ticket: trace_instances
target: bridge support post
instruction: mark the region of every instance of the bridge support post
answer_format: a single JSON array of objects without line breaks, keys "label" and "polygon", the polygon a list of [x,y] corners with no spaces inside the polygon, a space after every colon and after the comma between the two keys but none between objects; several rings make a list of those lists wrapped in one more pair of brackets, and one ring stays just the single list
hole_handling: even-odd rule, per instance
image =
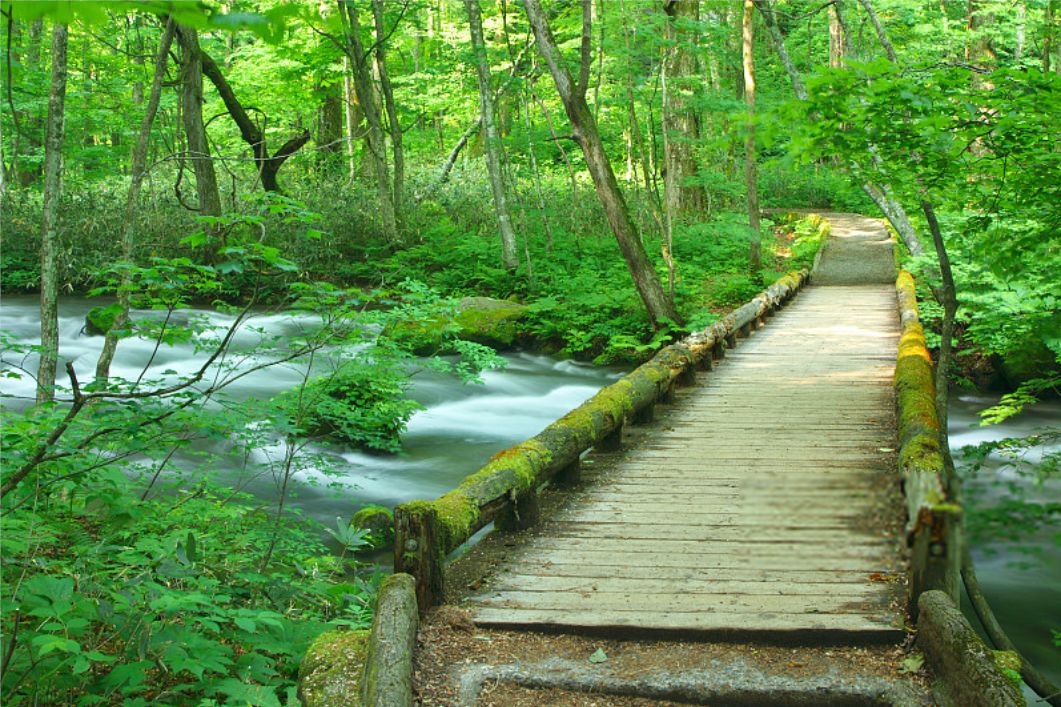
[{"label": "bridge support post", "polygon": [[728,333],[725,338],[725,347],[731,349],[736,347],[736,340],[737,336],[736,333]]},{"label": "bridge support post", "polygon": [[686,386],[691,386],[696,384],[696,366],[691,364],[684,368],[677,378],[678,385]]},{"label": "bridge support post", "polygon": [[923,513],[922,526],[914,536],[910,556],[910,583],[908,603],[908,612],[916,620],[920,595],[930,590],[942,590],[957,604],[960,600],[960,576],[962,547],[960,511],[956,512],[937,508],[931,515]]},{"label": "bridge support post", "polygon": [[540,507],[538,495],[535,489],[530,489],[522,494],[518,495],[508,504],[495,521],[495,525],[499,530],[508,531],[524,530],[536,524],[540,518]]},{"label": "bridge support post", "polygon": [[596,449],[602,451],[618,451],[622,446],[623,423],[621,421],[612,432],[602,438],[600,442],[596,445]]},{"label": "bridge support post", "polygon": [[748,322],[740,327],[740,336],[743,338],[748,338],[750,335],[753,328],[753,322]]},{"label": "bridge support post", "polygon": [[654,404],[648,404],[639,410],[635,411],[632,417],[633,422],[636,424],[646,424],[652,422],[655,415]]},{"label": "bridge support post", "polygon": [[424,612],[442,601],[444,589],[444,571],[445,553],[440,544],[441,539],[438,534],[438,521],[436,509],[427,504],[420,503],[408,509],[405,503],[396,507],[394,513],[395,528],[394,571],[410,573],[415,578],[417,601],[420,611]]},{"label": "bridge support post", "polygon": [[713,346],[711,355],[714,360],[721,360],[725,358],[726,345],[727,345],[725,340],[720,340]]},{"label": "bridge support post", "polygon": [[581,459],[576,459],[575,461],[561,469],[554,477],[554,483],[560,487],[569,487],[577,485],[581,481],[582,475],[582,468]]}]

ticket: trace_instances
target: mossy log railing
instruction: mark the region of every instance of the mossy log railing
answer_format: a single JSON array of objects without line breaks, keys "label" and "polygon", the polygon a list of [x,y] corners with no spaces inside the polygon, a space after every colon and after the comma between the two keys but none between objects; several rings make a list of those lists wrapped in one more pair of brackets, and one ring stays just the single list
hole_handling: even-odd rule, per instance
[{"label": "mossy log railing", "polygon": [[394,571],[411,573],[417,580],[417,598],[422,612],[442,600],[444,567],[448,556],[492,520],[502,529],[525,528],[537,520],[537,494],[547,482],[570,484],[578,480],[581,455],[591,448],[614,449],[620,445],[623,426],[627,420],[642,421],[650,419],[654,403],[668,400],[675,386],[692,382],[696,368],[711,369],[714,360],[724,357],[725,349],[735,345],[737,335],[746,335],[797,293],[808,279],[807,270],[786,274],[767,289],[708,328],[661,350],[649,361],[604,389],[537,435],[495,455],[484,467],[464,480],[457,488],[433,501],[412,501],[395,507]]},{"label": "mossy log railing", "polygon": [[901,271],[896,282],[901,332],[894,382],[897,402],[899,453],[898,463],[908,514],[906,530],[908,544],[911,548],[908,607],[911,617],[917,617],[919,595],[929,590],[942,590],[957,603],[960,589],[961,527],[962,508],[952,500],[940,436],[940,422],[936,413],[933,365],[919,318],[914,279],[909,272]]}]

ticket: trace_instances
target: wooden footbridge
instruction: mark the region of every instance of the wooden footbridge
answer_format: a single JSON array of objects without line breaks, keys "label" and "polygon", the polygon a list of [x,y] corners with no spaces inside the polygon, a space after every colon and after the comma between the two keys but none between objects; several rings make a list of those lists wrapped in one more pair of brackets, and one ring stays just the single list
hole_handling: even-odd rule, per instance
[{"label": "wooden footbridge", "polygon": [[[443,598],[446,558],[489,522],[508,529],[540,525],[535,537],[519,548],[483,591],[469,598],[473,620],[482,625],[716,633],[836,633],[868,640],[894,640],[902,634],[905,606],[897,594],[906,583],[906,545],[916,546],[912,594],[956,580],[956,559],[946,546],[951,520],[941,509],[946,494],[934,445],[935,419],[923,403],[931,398],[930,362],[923,345],[910,281],[898,300],[891,240],[880,222],[843,214],[830,216],[833,227],[810,287],[808,272],[791,273],[708,329],[670,347],[530,440],[504,451],[455,490],[435,501],[404,504],[396,509],[395,568],[417,577],[420,606],[432,606]],[[919,368],[901,439],[897,438],[896,396],[906,384],[894,376],[903,326],[909,365]],[[576,487],[566,508],[539,524],[538,495],[545,484]],[[666,424],[634,446],[624,445],[624,428],[651,420],[658,405],[667,407]],[[902,488],[907,487],[908,532],[902,533]],[[929,454],[900,455],[900,443]]]},{"label": "wooden footbridge", "polygon": [[[918,318],[912,277],[894,272],[893,245],[881,223],[854,215],[830,214],[833,231],[813,272],[790,273],[709,328],[674,344],[530,439],[496,455],[486,466],[439,499],[404,503],[395,509],[395,569],[409,599],[393,601],[385,584],[373,636],[380,651],[392,650],[403,634],[403,656],[412,651],[416,622],[386,623],[417,604],[421,613],[445,601],[462,603],[477,628],[536,629],[622,639],[665,638],[741,645],[749,642],[812,646],[902,644],[920,606],[937,624],[922,626],[918,639],[936,672],[980,698],[1002,681],[1000,696],[977,704],[1010,704],[1013,688],[988,664],[986,682],[967,678],[969,660],[991,655],[987,650],[953,649],[955,632],[976,638],[955,607],[959,575],[959,509],[951,495],[940,451],[931,362]],[[674,689],[674,672],[640,683],[641,694],[614,675],[605,684],[571,666],[546,663],[528,672],[525,664],[467,666],[452,673],[467,694],[453,704],[479,704],[474,682],[510,680],[541,687],[549,670],[572,689],[659,696],[692,694]],[[488,577],[447,587],[448,565],[472,537],[491,524],[498,530],[519,530]],[[741,704],[789,704],[765,677],[745,674]],[[907,697],[857,691],[865,676],[850,672],[846,704],[922,704]],[[826,676],[806,689],[804,704],[827,704],[840,688]],[[696,693],[688,702],[722,704],[735,695],[724,691]],[[392,697],[367,703],[392,704],[412,702],[410,677]],[[544,513],[539,502],[546,490],[552,500]]]}]

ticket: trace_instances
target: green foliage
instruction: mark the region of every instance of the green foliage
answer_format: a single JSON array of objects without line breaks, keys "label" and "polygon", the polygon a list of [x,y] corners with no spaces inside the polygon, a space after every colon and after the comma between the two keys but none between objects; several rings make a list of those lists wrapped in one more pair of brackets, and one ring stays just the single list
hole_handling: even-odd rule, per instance
[{"label": "green foliage", "polygon": [[407,374],[393,361],[381,361],[361,358],[342,363],[333,373],[315,378],[305,386],[281,396],[277,402],[281,413],[293,419],[299,432],[313,436],[325,436],[358,447],[387,452],[397,452],[401,449],[400,437],[410,417],[423,407],[406,396],[409,385]]}]

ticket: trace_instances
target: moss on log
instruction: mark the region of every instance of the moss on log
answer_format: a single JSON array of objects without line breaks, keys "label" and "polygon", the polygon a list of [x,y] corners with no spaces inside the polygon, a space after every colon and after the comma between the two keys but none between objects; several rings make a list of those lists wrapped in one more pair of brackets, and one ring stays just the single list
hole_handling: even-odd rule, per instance
[{"label": "moss on log", "polygon": [[911,581],[908,608],[912,616],[917,616],[919,595],[926,590],[941,589],[957,600],[960,569],[960,525],[961,509],[948,498],[939,420],[936,412],[933,366],[918,313],[915,283],[909,272],[901,271],[897,277],[896,290],[901,326],[901,333],[894,377],[897,410],[899,450],[898,467],[902,480],[908,516],[907,539],[912,549],[910,560]]},{"label": "moss on log", "polygon": [[298,696],[304,707],[347,707],[361,704],[361,686],[369,635],[367,631],[329,631],[322,634],[310,645],[299,667]]},{"label": "moss on log", "polygon": [[937,680],[934,686],[934,692],[940,705],[959,707],[974,705],[985,707],[1006,707],[1026,704],[1019,688],[999,665],[993,652],[981,640],[952,600],[941,591],[928,591],[920,596],[917,642]]},{"label": "moss on log", "polygon": [[376,610],[366,652],[364,675],[361,685],[361,698],[365,707],[403,707],[413,704],[412,678],[414,653],[418,626],[418,611],[415,593],[415,579],[407,574],[394,574],[384,580],[379,591]]}]

